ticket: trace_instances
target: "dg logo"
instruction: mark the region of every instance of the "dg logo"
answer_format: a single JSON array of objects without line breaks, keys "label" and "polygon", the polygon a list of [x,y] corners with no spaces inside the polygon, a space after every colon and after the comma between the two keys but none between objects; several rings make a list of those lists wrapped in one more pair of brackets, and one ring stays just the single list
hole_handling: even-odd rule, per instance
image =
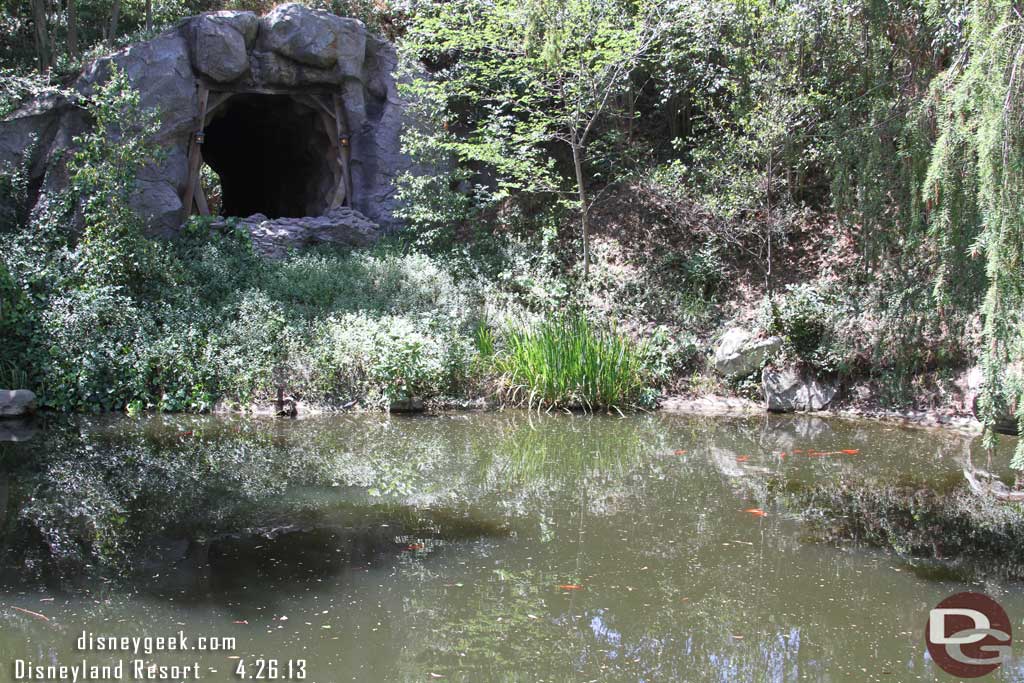
[{"label": "dg logo", "polygon": [[991,673],[1011,656],[1012,630],[1010,621],[1004,609],[993,599],[983,594],[971,592],[962,592],[946,598],[930,611],[925,636],[928,651],[937,665],[951,675],[963,678],[976,678]]}]

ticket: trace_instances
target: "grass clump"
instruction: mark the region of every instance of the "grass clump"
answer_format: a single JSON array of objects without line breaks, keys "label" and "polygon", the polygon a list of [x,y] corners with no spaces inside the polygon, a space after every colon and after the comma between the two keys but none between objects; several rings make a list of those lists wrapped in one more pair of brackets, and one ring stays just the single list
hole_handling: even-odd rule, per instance
[{"label": "grass clump", "polygon": [[610,410],[638,406],[645,402],[648,386],[645,344],[635,344],[613,328],[601,329],[592,324],[584,315],[577,313],[553,316],[533,325],[519,324],[506,331],[504,347],[495,353],[493,361],[506,403],[539,408],[581,408],[587,410]]}]

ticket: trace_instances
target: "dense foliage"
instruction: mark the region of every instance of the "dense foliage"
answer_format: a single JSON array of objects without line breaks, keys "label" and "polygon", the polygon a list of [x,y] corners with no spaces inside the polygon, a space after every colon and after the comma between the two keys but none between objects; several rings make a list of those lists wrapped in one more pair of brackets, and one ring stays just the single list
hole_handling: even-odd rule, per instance
[{"label": "dense foliage", "polygon": [[[410,17],[406,49],[429,74],[413,80],[411,92],[433,119],[447,124],[417,138],[417,145],[456,160],[450,182],[477,208],[465,220],[507,215],[509,187],[518,198],[585,185],[590,196],[615,195],[598,230],[613,245],[588,288],[619,300],[625,278],[618,264],[628,240],[624,194],[643,194],[642,209],[675,228],[659,246],[669,251],[644,267],[678,272],[691,264],[667,258],[685,247],[721,255],[739,277],[760,276],[761,329],[784,334],[790,356],[821,371],[874,380],[884,398],[906,401],[921,373],[951,374],[982,359],[986,378],[979,412],[989,425],[1020,403],[1021,258],[1021,107],[1022,11],[1011,1],[774,2],[705,0],[693,3],[591,1],[552,12],[544,1],[507,7],[466,3],[426,8]],[[745,311],[713,306],[646,320],[712,336],[724,313],[743,318]],[[551,133],[563,119],[563,107],[587,119],[586,155],[560,153]],[[668,296],[665,283],[648,275],[625,300],[625,310]],[[560,69],[609,98],[606,110],[576,100],[577,90],[547,87],[564,81]],[[587,218],[592,206],[583,194],[571,207],[582,217],[583,250],[562,255],[588,272]],[[628,53],[629,78],[611,85],[597,67],[613,62]],[[610,15],[618,18],[612,28],[601,23]]]},{"label": "dense foliage", "polygon": [[[284,262],[267,262],[253,254],[247,235],[211,233],[208,221],[196,220],[173,242],[146,239],[141,222],[128,205],[136,171],[154,155],[147,142],[153,115],[139,110],[137,95],[116,71],[89,105],[96,127],[82,138],[69,165],[72,183],[66,195],[54,197],[26,223],[5,235],[0,285],[5,341],[5,383],[33,386],[44,406],[67,410],[157,409],[162,410],[208,410],[219,400],[249,401],[282,390],[322,402],[378,405],[409,396],[461,395],[468,379],[471,319],[477,306],[458,290],[449,274],[429,257],[389,252],[385,246],[376,254],[307,255]],[[84,224],[80,235],[66,229],[79,210]]]},{"label": "dense foliage", "polygon": [[[527,360],[544,355],[536,342],[562,335],[555,312],[572,309],[597,331],[614,327],[644,364],[645,382],[676,390],[701,390],[709,385],[703,352],[727,325],[741,324],[786,339],[779,359],[866,385],[882,403],[921,403],[926,385],[944,397],[958,373],[980,361],[986,378],[978,412],[990,425],[1021,407],[1024,216],[1019,198],[1024,184],[1024,9],[1016,0],[696,0],[593,0],[506,2],[399,0],[388,3],[335,0],[314,5],[356,16],[397,42],[410,116],[404,146],[418,163],[399,183],[407,231],[372,254],[304,254],[276,264],[254,258],[241,236],[214,233],[196,221],[173,243],[152,243],[125,204],[136,168],[150,157],[145,131],[159,113],[143,112],[117,75],[91,105],[96,128],[81,139],[71,166],[73,196],[48,198],[28,216],[28,168],[6,168],[0,180],[0,228],[5,234],[0,271],[0,327],[6,340],[0,372],[37,388],[48,405],[79,410],[149,405],[169,410],[206,408],[218,400],[245,401],[281,388],[328,402],[380,405],[414,395],[471,397],[505,377],[505,396],[544,384]],[[268,9],[264,3],[209,0],[101,3],[32,1],[5,5],[0,112],[6,113],[33,94],[58,87],[90,55],[199,10],[226,8]],[[481,360],[481,328],[506,368]],[[600,404],[630,403],[642,392],[631,378],[623,396]],[[82,233],[67,229],[76,210]]]}]

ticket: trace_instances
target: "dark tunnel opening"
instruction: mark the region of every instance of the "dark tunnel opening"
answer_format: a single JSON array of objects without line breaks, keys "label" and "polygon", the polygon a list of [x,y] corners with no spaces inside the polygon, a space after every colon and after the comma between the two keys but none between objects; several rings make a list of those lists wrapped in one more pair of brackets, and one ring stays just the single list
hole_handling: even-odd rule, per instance
[{"label": "dark tunnel opening", "polygon": [[220,177],[222,192],[222,215],[243,217],[261,213],[271,218],[322,215],[328,207],[335,179],[331,158],[331,140],[319,113],[285,95],[243,94],[233,96],[217,110],[205,129],[205,141],[202,151],[204,160]]}]

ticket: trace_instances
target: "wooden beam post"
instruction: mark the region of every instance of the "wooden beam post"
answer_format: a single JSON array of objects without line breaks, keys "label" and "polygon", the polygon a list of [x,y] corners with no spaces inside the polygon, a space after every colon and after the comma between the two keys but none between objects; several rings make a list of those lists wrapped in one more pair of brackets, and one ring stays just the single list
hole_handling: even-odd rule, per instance
[{"label": "wooden beam post", "polygon": [[332,95],[335,122],[340,151],[339,155],[345,189],[345,205],[351,208],[353,188],[350,168],[351,154],[351,137],[343,104],[338,94]]},{"label": "wooden beam post", "polygon": [[203,128],[205,124],[206,112],[209,94],[209,90],[204,84],[199,83],[199,107],[198,130],[193,134],[189,150],[188,169],[188,177],[183,204],[184,213],[183,220],[187,220],[192,213],[195,190],[199,182],[198,174],[202,164],[201,145],[199,136],[203,134]]},{"label": "wooden beam post", "polygon": [[201,127],[205,128],[215,111],[228,101],[236,93],[228,92],[221,92],[219,93],[215,93],[209,102],[208,107],[206,108]]},{"label": "wooden beam post", "polygon": [[195,188],[195,203],[200,215],[206,216],[210,216],[211,214],[207,200],[202,185],[201,178]]}]

